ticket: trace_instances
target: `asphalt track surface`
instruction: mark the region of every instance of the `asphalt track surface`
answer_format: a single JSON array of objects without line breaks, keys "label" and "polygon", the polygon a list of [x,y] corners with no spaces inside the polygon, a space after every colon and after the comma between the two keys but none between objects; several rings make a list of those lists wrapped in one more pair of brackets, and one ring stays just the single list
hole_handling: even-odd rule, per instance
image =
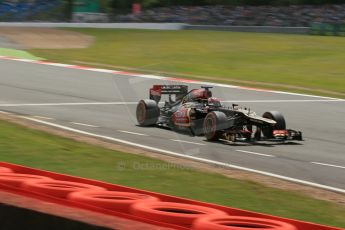
[{"label": "asphalt track surface", "polygon": [[[261,115],[266,111],[275,110],[281,111],[285,116],[288,128],[302,130],[306,141],[300,142],[248,144],[242,143],[219,143],[207,142],[204,137],[193,137],[185,134],[159,128],[145,128],[136,126],[135,110],[137,101],[148,97],[148,89],[154,84],[178,84],[174,82],[164,80],[98,72],[80,69],[73,69],[56,66],[42,65],[26,62],[0,59],[0,111],[12,112],[22,114],[37,122],[98,137],[130,144],[168,154],[173,154],[215,163],[219,166],[241,168],[264,174],[282,177],[304,183],[313,183],[331,190],[345,193],[345,101],[336,99],[244,89],[218,86],[213,89],[214,96],[219,97],[229,105],[233,102],[250,107],[254,111]],[[190,88],[198,88],[201,84],[191,83]]]}]

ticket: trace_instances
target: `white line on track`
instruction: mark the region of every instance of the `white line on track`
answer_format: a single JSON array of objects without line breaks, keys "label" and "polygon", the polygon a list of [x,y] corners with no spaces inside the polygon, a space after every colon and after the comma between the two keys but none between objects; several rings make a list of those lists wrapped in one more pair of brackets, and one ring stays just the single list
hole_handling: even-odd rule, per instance
[{"label": "white line on track", "polygon": [[92,125],[83,123],[75,122],[71,122],[69,123],[82,126],[91,127],[98,128],[99,126]]},{"label": "white line on track", "polygon": [[139,133],[134,132],[123,130],[117,130],[120,132],[130,134],[142,136],[148,136],[150,135]]},{"label": "white line on track", "polygon": [[308,181],[302,180],[281,175],[263,171],[253,169],[222,162],[196,157],[175,152],[158,148],[140,144],[116,138],[109,137],[80,130],[65,126],[60,125],[53,123],[29,117],[22,117],[22,118],[33,121],[39,123],[54,127],[64,130],[81,134],[99,138],[116,142],[137,147],[165,154],[183,158],[197,161],[205,163],[214,165],[220,167],[228,168],[232,168],[246,171],[259,174],[277,178],[293,182],[311,186],[320,188],[336,192],[345,194],[345,189],[338,188],[316,183]]},{"label": "white line on track", "polygon": [[235,151],[244,153],[248,153],[249,154],[262,156],[267,157],[276,157],[274,155],[259,153],[250,151],[240,150],[235,150]]},{"label": "white line on track", "polygon": [[83,105],[122,105],[137,104],[137,102],[78,102],[74,103],[30,103],[12,104],[0,104],[0,107],[13,107],[30,106],[64,106]]},{"label": "white line on track", "polygon": [[39,119],[52,120],[54,120],[54,118],[47,117],[43,116],[32,116]]},{"label": "white line on track", "polygon": [[[4,104],[0,104],[0,107],[15,107],[36,106],[64,106],[85,105],[135,105],[139,102],[63,102],[61,103],[19,103],[17,104],[13,103]],[[345,102],[345,100],[341,99],[328,99],[326,100],[236,100],[232,101],[228,100],[227,101],[223,101],[221,102],[228,103],[283,103],[288,102],[286,103],[297,102]]]},{"label": "white line on track", "polygon": [[330,164],[318,162],[311,162],[309,163],[320,165],[332,167],[345,169],[345,166],[342,166]]},{"label": "white line on track", "polygon": [[228,100],[223,101],[221,102],[228,103],[285,103],[304,102],[302,103],[309,102],[345,102],[345,100],[341,99],[327,99],[321,100],[323,99],[315,100],[306,100],[300,99],[302,100],[232,100],[234,101]]},{"label": "white line on track", "polygon": [[11,114],[9,112],[1,111],[0,112],[0,113],[5,114]]},{"label": "white line on track", "polygon": [[170,139],[171,141],[185,143],[197,145],[200,145],[203,146],[207,144],[201,143],[193,142],[181,140],[175,139]]}]

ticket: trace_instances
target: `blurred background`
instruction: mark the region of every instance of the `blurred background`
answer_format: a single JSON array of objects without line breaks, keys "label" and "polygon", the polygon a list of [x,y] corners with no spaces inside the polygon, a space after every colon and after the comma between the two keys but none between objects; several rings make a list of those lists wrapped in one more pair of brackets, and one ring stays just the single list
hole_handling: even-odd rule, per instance
[{"label": "blurred background", "polygon": [[42,0],[0,0],[0,21],[46,21],[59,22],[64,21],[85,22],[173,22],[195,24],[230,25],[253,26],[308,26],[314,23],[337,23],[341,24],[345,23],[345,0],[198,0],[89,0],[52,0],[48,1]]}]

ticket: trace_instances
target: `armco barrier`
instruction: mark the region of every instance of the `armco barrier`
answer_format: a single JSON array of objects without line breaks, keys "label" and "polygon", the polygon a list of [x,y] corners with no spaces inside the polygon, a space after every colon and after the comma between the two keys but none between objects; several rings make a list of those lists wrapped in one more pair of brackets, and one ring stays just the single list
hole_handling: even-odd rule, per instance
[{"label": "armco barrier", "polygon": [[[141,222],[163,227],[170,229],[193,229],[198,230],[207,229],[220,230],[264,228],[275,230],[340,230],[339,228],[324,226],[306,222],[278,217],[212,204],[141,190],[78,177],[74,177],[66,175],[45,171],[2,162],[0,162],[0,167],[10,168],[14,173],[6,173],[16,175],[38,176],[46,177],[45,179],[27,180],[20,184],[7,183],[6,179],[0,182],[0,191],[1,191],[52,203],[81,210],[88,210],[97,213]],[[114,199],[116,200],[127,199],[132,199],[129,209],[129,213],[121,208],[117,209],[110,206],[110,207],[101,202]],[[92,197],[100,199],[101,203],[87,202],[74,197],[79,193],[84,193],[83,197]],[[132,194],[139,194],[153,197],[154,200],[138,198]],[[208,225],[212,228],[201,228]],[[53,187],[55,187],[55,192],[51,192]],[[78,192],[74,192],[77,187]],[[117,192],[119,196],[115,196]],[[157,199],[161,201],[153,201]]]}]

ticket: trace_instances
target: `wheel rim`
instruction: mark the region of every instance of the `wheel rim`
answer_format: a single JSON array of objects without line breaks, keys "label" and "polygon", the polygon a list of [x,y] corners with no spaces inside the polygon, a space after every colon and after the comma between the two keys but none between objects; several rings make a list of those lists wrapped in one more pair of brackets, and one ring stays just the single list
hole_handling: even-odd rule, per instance
[{"label": "wheel rim", "polygon": [[211,117],[208,117],[205,121],[205,134],[208,139],[210,139],[214,138],[216,129],[216,123],[213,117],[209,116]]},{"label": "wheel rim", "polygon": [[145,122],[146,114],[146,108],[144,103],[142,102],[140,102],[137,108],[136,114],[137,116],[137,120],[139,124],[143,124]]}]

